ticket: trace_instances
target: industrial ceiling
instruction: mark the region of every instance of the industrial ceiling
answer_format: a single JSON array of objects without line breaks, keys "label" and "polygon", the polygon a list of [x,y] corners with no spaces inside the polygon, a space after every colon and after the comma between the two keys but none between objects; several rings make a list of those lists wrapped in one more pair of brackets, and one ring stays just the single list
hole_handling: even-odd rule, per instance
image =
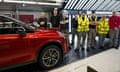
[{"label": "industrial ceiling", "polygon": [[110,11],[115,10],[116,11],[120,11],[120,0],[66,0],[66,5],[65,3],[64,9],[69,10],[90,10],[103,11]]},{"label": "industrial ceiling", "polygon": [[61,7],[61,4],[62,0],[0,0],[0,10],[10,10],[17,9],[21,11],[21,10],[24,11],[48,11],[53,8],[56,7]]}]

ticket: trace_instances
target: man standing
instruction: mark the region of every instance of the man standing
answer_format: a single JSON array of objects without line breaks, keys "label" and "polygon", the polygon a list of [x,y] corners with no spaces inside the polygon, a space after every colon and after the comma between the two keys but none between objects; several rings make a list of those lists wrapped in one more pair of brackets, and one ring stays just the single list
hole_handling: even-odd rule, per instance
[{"label": "man standing", "polygon": [[89,19],[90,23],[89,22],[90,25],[89,26],[90,30],[88,34],[88,49],[87,47],[88,51],[90,48],[95,49],[95,44],[96,46],[95,42],[96,43],[95,37],[96,39],[96,26],[98,23],[98,19],[95,13],[95,11],[92,11],[92,14]]},{"label": "man standing", "polygon": [[97,31],[99,35],[99,48],[104,49],[104,41],[106,37],[107,33],[108,35],[109,29],[109,25],[107,19],[106,21],[106,16],[103,15],[99,22],[99,24],[97,26]]},{"label": "man standing", "polygon": [[38,19],[38,23],[40,26],[40,28],[47,28],[47,20],[45,12],[41,12],[40,14],[40,18]]},{"label": "man standing", "polygon": [[119,48],[117,47],[118,45],[117,41],[118,42],[119,29],[120,23],[118,15],[117,17],[115,10],[114,12],[113,10],[112,15],[109,19],[110,33],[109,32],[110,40],[110,45],[108,45],[112,48]]},{"label": "man standing", "polygon": [[76,13],[75,12],[74,17],[72,20],[72,41],[71,45],[74,45],[75,34],[79,34],[77,33],[78,21],[78,14]]},{"label": "man standing", "polygon": [[89,20],[87,16],[86,17],[86,12],[84,11],[83,10],[81,15],[79,19],[78,17],[78,38],[77,49],[75,50],[79,50],[80,46],[82,50],[84,50],[85,40],[86,40],[89,29]]},{"label": "man standing", "polygon": [[62,17],[61,15],[59,22],[60,20],[59,24],[60,23],[59,27],[60,25],[60,31],[65,34],[66,40],[67,38],[68,45],[70,45],[69,42],[69,33],[68,35],[69,31],[68,28],[69,30],[69,19],[68,19],[66,11],[63,11],[62,13]]},{"label": "man standing", "polygon": [[50,21],[52,25],[52,28],[58,30],[59,22],[59,20],[58,9],[56,8],[55,7],[52,13],[53,14],[50,18]]}]

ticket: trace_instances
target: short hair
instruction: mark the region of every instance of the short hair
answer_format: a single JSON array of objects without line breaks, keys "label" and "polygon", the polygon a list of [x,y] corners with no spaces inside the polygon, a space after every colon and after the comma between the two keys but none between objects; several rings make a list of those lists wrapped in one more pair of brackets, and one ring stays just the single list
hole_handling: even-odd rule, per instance
[{"label": "short hair", "polygon": [[58,8],[54,8],[53,10],[58,10]]},{"label": "short hair", "polygon": [[92,10],[92,13],[95,13],[95,10]]},{"label": "short hair", "polygon": [[41,16],[42,15],[46,15],[46,13],[45,12],[41,12],[40,15]]},{"label": "short hair", "polygon": [[79,13],[75,12],[74,15],[77,15]]},{"label": "short hair", "polygon": [[80,13],[86,13],[86,11],[84,10]]}]

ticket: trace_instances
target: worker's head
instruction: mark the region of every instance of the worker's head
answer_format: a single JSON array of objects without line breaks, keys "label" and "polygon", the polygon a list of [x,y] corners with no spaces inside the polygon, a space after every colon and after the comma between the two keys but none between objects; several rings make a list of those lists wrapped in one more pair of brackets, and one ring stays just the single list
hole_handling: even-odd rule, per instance
[{"label": "worker's head", "polygon": [[103,14],[102,19],[106,19],[106,16],[104,15]]},{"label": "worker's head", "polygon": [[46,13],[45,12],[41,12],[40,15],[41,18],[46,18]]},{"label": "worker's head", "polygon": [[86,11],[82,11],[81,16],[84,17],[86,16]]},{"label": "worker's head", "polygon": [[78,18],[78,13],[75,13],[74,16],[76,18]]},{"label": "worker's head", "polygon": [[116,16],[116,11],[112,11],[112,16]]},{"label": "worker's head", "polygon": [[62,13],[62,17],[67,17],[67,14],[64,10]]},{"label": "worker's head", "polygon": [[53,13],[53,15],[57,15],[58,13],[58,9],[56,8],[54,8]]},{"label": "worker's head", "polygon": [[95,17],[96,15],[95,11],[92,11],[92,16]]}]

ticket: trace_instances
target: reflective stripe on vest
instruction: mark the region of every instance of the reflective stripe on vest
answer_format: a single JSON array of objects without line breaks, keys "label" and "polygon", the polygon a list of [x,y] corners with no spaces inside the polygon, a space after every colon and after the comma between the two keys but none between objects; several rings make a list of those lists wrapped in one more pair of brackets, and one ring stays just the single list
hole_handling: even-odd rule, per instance
[{"label": "reflective stripe on vest", "polygon": [[[92,16],[90,16],[90,21],[93,21]],[[95,15],[95,21],[97,21],[97,17]]]},{"label": "reflective stripe on vest", "polygon": [[109,30],[109,26],[107,21],[102,19],[101,18],[100,23],[98,26],[98,33],[101,34],[107,34]]},{"label": "reflective stripe on vest", "polygon": [[86,15],[84,20],[83,22],[82,15],[78,20],[78,32],[84,32],[89,31],[89,22],[88,24],[89,21]]}]

